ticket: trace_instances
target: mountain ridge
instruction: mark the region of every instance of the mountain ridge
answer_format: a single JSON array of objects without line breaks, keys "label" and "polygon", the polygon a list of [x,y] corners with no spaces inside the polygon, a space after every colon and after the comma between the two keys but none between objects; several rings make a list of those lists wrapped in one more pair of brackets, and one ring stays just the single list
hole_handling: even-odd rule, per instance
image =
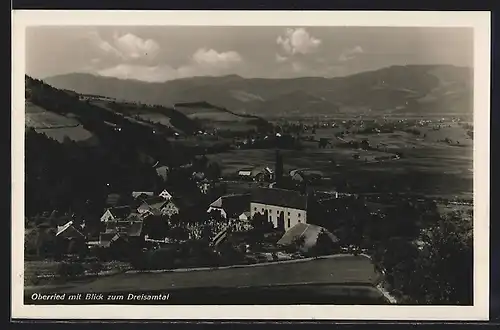
[{"label": "mountain ridge", "polygon": [[237,113],[252,114],[262,116],[282,116],[291,113],[306,115],[326,115],[341,112],[346,108],[353,107],[382,113],[403,112],[418,114],[434,113],[438,111],[447,112],[468,113],[472,112],[473,71],[471,68],[437,64],[435,65],[396,65],[342,77],[303,77],[278,79],[266,78],[246,78],[236,75],[195,77],[152,83],[135,80],[104,77],[87,73],[66,74],[45,78],[45,82],[57,88],[69,89],[84,94],[100,94],[124,100],[168,106],[179,103],[204,101]]}]

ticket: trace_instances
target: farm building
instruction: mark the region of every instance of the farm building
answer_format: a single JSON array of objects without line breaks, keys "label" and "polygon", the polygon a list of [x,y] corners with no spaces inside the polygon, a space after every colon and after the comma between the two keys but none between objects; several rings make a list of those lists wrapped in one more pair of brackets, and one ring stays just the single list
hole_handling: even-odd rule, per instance
[{"label": "farm building", "polygon": [[171,194],[165,189],[158,195],[161,197],[165,199],[165,200],[169,200],[173,197],[172,194]]},{"label": "farm building", "polygon": [[59,237],[69,239],[76,239],[85,238],[85,235],[76,227],[74,225],[73,221],[69,221],[69,222],[62,226],[58,226],[56,237]]},{"label": "farm building", "polygon": [[332,244],[337,244],[339,240],[336,236],[331,233],[324,228],[320,226],[310,224],[302,223],[298,223],[287,231],[280,239],[276,244],[283,246],[289,246],[295,244],[296,240],[303,238],[303,242],[300,248],[303,252],[307,252],[316,245],[320,232],[324,232],[330,240]]},{"label": "farm building", "polygon": [[242,221],[247,221],[251,220],[251,213],[248,211],[244,211],[246,212],[241,213],[239,217],[237,218]]},{"label": "farm building", "polygon": [[133,192],[132,193],[132,197],[135,199],[141,199],[148,198],[154,196],[154,193],[149,191],[135,191]]},{"label": "farm building", "polygon": [[271,168],[267,167],[257,167],[252,170],[252,176],[253,180],[258,181],[269,181],[273,180],[274,176],[274,172]]},{"label": "farm building", "polygon": [[137,212],[140,214],[150,213],[151,214],[158,215],[163,213],[163,211],[164,207],[168,204],[168,200],[167,200],[163,197],[159,196],[155,196],[147,199],[137,208]]},{"label": "farm building", "polygon": [[234,222],[234,229],[237,231],[246,231],[251,229],[252,228],[251,217],[251,212],[249,211],[244,211],[246,212],[241,213],[237,221]]},{"label": "farm building", "polygon": [[183,200],[179,198],[170,198],[168,202],[164,207],[162,211],[162,215],[164,215],[171,216],[175,214],[179,214],[184,205]]},{"label": "farm building", "polygon": [[118,207],[108,208],[100,218],[101,222],[105,223],[111,221],[117,221],[123,219],[125,219],[131,212],[131,210],[129,206],[122,206]]},{"label": "farm building", "polygon": [[296,191],[283,189],[271,188],[256,188],[252,193],[250,207],[251,217],[253,218],[255,214],[262,214],[267,216],[270,222],[272,222],[274,227],[283,230],[287,230],[299,223],[307,223],[307,196]]},{"label": "farm building", "polygon": [[219,197],[218,199],[211,203],[206,213],[210,213],[214,211],[219,212],[223,218],[228,219],[238,219],[243,212],[248,211],[250,200],[251,194],[236,194],[232,195],[227,195]]},{"label": "farm building", "polygon": [[245,168],[238,171],[238,176],[242,179],[251,180],[253,179],[252,172],[253,169],[249,168]]}]

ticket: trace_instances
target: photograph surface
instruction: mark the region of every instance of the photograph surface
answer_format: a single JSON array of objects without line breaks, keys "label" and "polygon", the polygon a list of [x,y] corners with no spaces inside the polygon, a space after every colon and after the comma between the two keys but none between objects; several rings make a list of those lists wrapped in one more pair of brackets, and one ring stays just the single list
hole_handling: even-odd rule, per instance
[{"label": "photograph surface", "polygon": [[32,311],[39,307],[66,308],[130,308],[202,306],[224,310],[297,306],[324,308],[382,308],[455,307],[476,310],[478,293],[488,294],[476,282],[485,278],[477,263],[488,255],[476,244],[488,234],[484,206],[477,206],[480,188],[483,205],[488,191],[478,183],[478,168],[489,170],[478,158],[478,138],[486,134],[488,107],[489,71],[476,66],[488,49],[478,49],[478,39],[490,38],[471,24],[441,26],[375,24],[311,24],[298,23],[249,25],[212,20],[210,24],[156,24],[133,21],[114,24],[89,21],[56,24],[61,14],[53,13],[53,23],[22,25],[22,61],[18,94],[23,102],[15,107],[21,147],[20,192],[23,202],[13,224],[20,249],[16,250],[22,278],[20,304]]}]

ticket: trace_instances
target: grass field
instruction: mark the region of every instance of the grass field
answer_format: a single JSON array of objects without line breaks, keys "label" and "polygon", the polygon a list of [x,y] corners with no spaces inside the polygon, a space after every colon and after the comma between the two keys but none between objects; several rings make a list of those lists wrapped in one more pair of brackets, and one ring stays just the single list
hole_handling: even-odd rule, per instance
[{"label": "grass field", "polygon": [[[324,177],[341,180],[348,180],[355,190],[368,184],[385,189],[389,182],[393,185],[396,192],[411,192],[432,196],[472,198],[473,160],[472,140],[468,138],[465,129],[455,124],[443,124],[444,129],[434,130],[430,127],[420,127],[421,136],[402,131],[391,133],[367,134],[350,133],[343,136],[346,141],[355,140],[359,142],[365,139],[378,150],[365,150],[342,147],[343,141],[334,137],[339,128],[321,128],[316,130],[315,138],[325,137],[330,139],[332,146],[321,150],[316,142],[302,141],[303,150],[282,150],[285,172],[295,169],[313,169],[321,171]],[[241,168],[257,166],[268,166],[274,169],[275,149],[250,149],[248,150],[234,150],[210,156],[222,164],[223,175],[234,174]],[[440,141],[448,137],[455,142],[451,144]],[[396,152],[402,153],[403,157],[399,159],[394,158]],[[354,159],[353,154],[359,155],[359,159]]]},{"label": "grass field", "polygon": [[380,279],[380,275],[375,269],[370,259],[363,256],[340,255],[330,258],[283,263],[273,263],[229,268],[182,271],[173,271],[142,273],[126,273],[104,277],[88,283],[76,286],[62,292],[110,292],[133,291],[149,291],[211,287],[230,288],[258,286],[290,285],[301,284],[317,284],[376,285]]},{"label": "grass field", "polygon": [[65,127],[76,126],[80,124],[76,119],[60,115],[46,110],[38,106],[31,103],[27,103],[25,109],[25,118],[26,126],[34,128],[42,128],[40,129],[48,128]]},{"label": "grass field", "polygon": [[64,140],[68,138],[71,140],[80,142],[83,141],[93,141],[92,143],[96,142],[94,134],[82,127],[80,122],[76,118],[72,118],[51,112],[44,109],[31,103],[27,103],[25,110],[25,122],[27,127],[34,128],[38,133],[42,133],[59,142],[64,142]]},{"label": "grass field", "polygon": [[[52,278],[58,274],[58,269],[61,263],[56,261],[48,260],[36,260],[31,261],[25,261],[24,266],[24,279],[25,283],[32,283],[37,281],[42,282],[53,282],[54,278]],[[102,271],[118,270],[131,268],[127,263],[119,262],[104,262]],[[85,268],[90,268],[90,263],[82,263]]]},{"label": "grass field", "polygon": [[142,119],[157,123],[167,127],[174,127],[171,123],[171,119],[167,116],[159,113],[139,113],[141,114],[136,114]]}]

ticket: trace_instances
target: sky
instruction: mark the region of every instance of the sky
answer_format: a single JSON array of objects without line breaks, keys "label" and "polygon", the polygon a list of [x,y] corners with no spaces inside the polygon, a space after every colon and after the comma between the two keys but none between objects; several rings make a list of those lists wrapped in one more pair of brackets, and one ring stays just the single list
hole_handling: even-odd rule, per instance
[{"label": "sky", "polygon": [[142,27],[130,26],[106,27],[92,26],[72,27],[64,26],[50,27],[27,27],[26,34],[26,74],[39,79],[61,74],[82,72],[125,79],[133,79],[151,82],[159,82],[195,76],[218,76],[234,74],[249,78],[289,78],[309,76],[328,77],[344,76],[394,65],[423,64],[446,64],[473,67],[473,32],[471,28],[373,27],[240,27],[172,26]]}]

